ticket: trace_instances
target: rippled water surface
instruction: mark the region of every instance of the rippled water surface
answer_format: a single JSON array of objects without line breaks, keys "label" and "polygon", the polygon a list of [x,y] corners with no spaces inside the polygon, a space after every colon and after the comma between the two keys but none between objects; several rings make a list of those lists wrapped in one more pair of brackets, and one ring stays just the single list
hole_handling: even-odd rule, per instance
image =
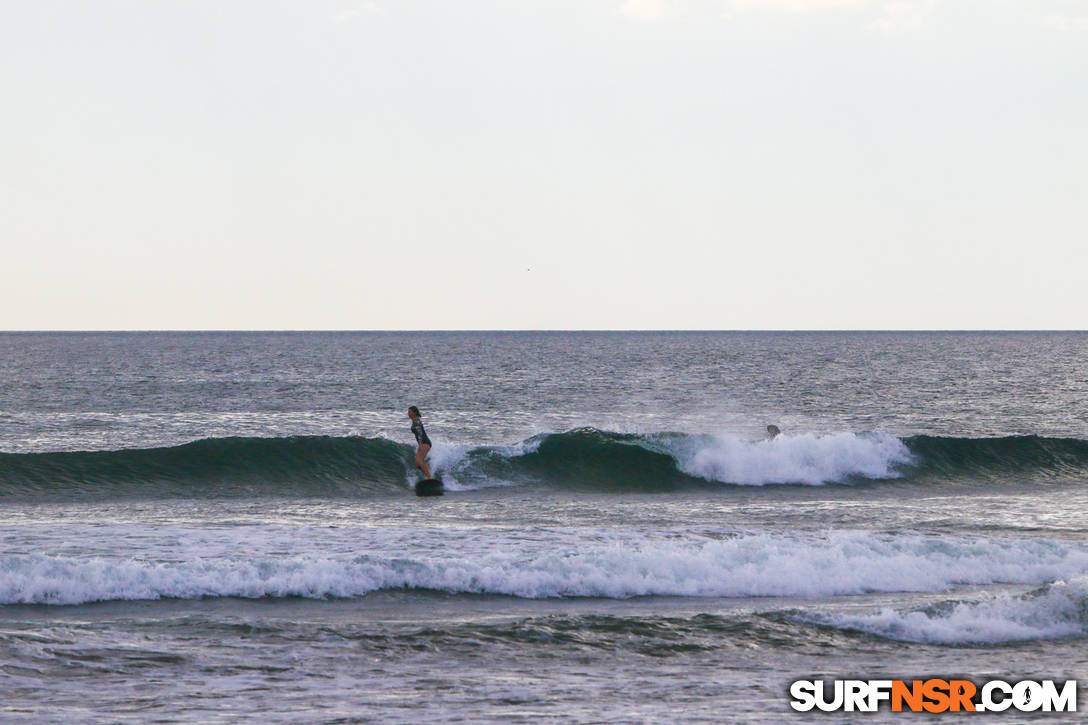
[{"label": "rippled water surface", "polygon": [[[601,333],[274,333],[29,334],[0,334],[0,635],[1,720],[13,722],[296,722],[409,721],[778,722],[793,718],[786,690],[793,679],[819,677],[1088,678],[1088,492],[1088,334]],[[421,407],[447,495],[423,500],[411,495],[413,449],[404,408]],[[771,441],[763,429],[772,422],[785,432]],[[885,711],[868,720],[903,718]]]}]

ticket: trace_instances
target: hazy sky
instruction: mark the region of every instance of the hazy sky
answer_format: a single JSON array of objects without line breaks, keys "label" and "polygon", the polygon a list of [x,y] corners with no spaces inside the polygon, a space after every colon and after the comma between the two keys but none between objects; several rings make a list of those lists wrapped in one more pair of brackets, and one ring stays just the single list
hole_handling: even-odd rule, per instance
[{"label": "hazy sky", "polygon": [[476,0],[77,2],[0,0],[0,241],[0,329],[619,329],[1086,328],[1088,321],[1088,2],[1077,0]]}]

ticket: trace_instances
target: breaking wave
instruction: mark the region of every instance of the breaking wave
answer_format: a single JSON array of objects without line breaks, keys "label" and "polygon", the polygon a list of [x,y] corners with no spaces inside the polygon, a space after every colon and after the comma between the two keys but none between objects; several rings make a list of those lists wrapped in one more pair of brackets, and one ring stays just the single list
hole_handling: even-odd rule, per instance
[{"label": "breaking wave", "polygon": [[906,611],[886,609],[874,614],[826,617],[824,622],[837,628],[864,632],[893,640],[940,644],[969,644],[996,643],[1083,636],[1088,635],[1088,577],[1077,576],[1065,581],[1058,581],[1022,595],[1002,594],[975,601],[946,601],[920,609]]},{"label": "breaking wave", "polygon": [[[460,550],[455,546],[397,555],[305,552],[303,543],[294,555],[256,551],[215,557],[187,556],[166,563],[127,557],[93,558],[25,553],[0,557],[0,604],[76,604],[94,601],[218,597],[276,598],[285,597],[331,598],[356,597],[380,590],[414,589],[533,598],[567,597],[627,598],[652,595],[698,597],[823,597],[877,592],[941,592],[960,585],[1017,584],[1038,585],[1088,574],[1088,550],[1046,540],[1003,540],[852,531],[805,537],[767,534],[749,534],[717,539],[708,538],[581,541],[527,549],[512,545],[486,550]],[[992,615],[981,609],[966,610],[965,614],[878,615],[870,620],[856,617],[839,625],[875,629],[901,626],[907,631],[953,632],[961,622]],[[1030,624],[1032,607],[1062,610],[1083,605],[1083,583],[1073,598],[1056,584],[1038,601],[995,608],[996,616],[1021,617]],[[257,533],[245,533],[251,547]]]},{"label": "breaking wave", "polygon": [[[785,436],[763,441],[674,433],[636,435],[582,428],[560,433],[541,434],[511,446],[450,446],[439,442],[432,454],[432,465],[453,490],[501,484],[533,484],[578,490],[663,492],[685,488],[780,484],[846,484],[883,480],[982,479],[1029,474],[1033,481],[1088,476],[1088,441],[1027,436],[983,439],[919,436],[900,438],[885,433],[843,433]],[[172,447],[88,452],[0,453],[0,498],[73,498],[207,496],[356,496],[403,493],[412,474],[412,447],[382,438],[303,436],[280,438],[212,438]]]}]

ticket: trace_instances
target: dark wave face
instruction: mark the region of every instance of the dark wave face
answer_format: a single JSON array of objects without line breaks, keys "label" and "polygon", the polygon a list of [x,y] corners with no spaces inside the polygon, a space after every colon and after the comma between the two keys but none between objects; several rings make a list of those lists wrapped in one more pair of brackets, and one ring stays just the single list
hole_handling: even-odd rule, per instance
[{"label": "dark wave face", "polygon": [[234,437],[201,440],[174,447],[93,452],[65,452],[22,454],[0,454],[0,495],[27,498],[77,497],[82,498],[117,497],[233,496],[266,494],[320,496],[356,495],[392,489],[393,484],[405,481],[412,454],[410,447],[380,438],[291,437],[285,438],[251,438]]},{"label": "dark wave face", "polygon": [[1048,438],[1031,435],[980,439],[925,436],[915,436],[903,440],[911,452],[919,458],[921,470],[954,476],[995,477],[1011,473],[1030,473],[1037,477],[1056,478],[1083,476],[1088,472],[1088,441],[1069,438]]},{"label": "dark wave face", "polygon": [[563,433],[538,435],[511,449],[481,448],[472,450],[453,466],[454,475],[474,483],[483,483],[490,480],[534,482],[564,488],[612,492],[635,491],[665,491],[712,482],[686,473],[679,468],[677,459],[669,453],[668,442],[683,441],[686,437],[678,434],[667,434],[654,438],[582,428]]},{"label": "dark wave face", "polygon": [[[432,464],[453,490],[503,484],[532,484],[572,490],[606,492],[654,492],[732,486],[855,484],[876,481],[939,482],[1005,479],[1040,481],[1075,480],[1088,474],[1088,441],[1028,436],[977,439],[917,436],[901,439],[885,434],[852,434],[783,436],[771,441],[751,441],[679,434],[633,435],[583,428],[560,433],[538,435],[511,447],[436,448]],[[413,472],[411,447],[382,438],[316,437],[206,439],[174,447],[110,451],[0,454],[0,497],[27,499],[140,497],[144,498],[276,495],[314,497],[349,497],[403,493]]]}]

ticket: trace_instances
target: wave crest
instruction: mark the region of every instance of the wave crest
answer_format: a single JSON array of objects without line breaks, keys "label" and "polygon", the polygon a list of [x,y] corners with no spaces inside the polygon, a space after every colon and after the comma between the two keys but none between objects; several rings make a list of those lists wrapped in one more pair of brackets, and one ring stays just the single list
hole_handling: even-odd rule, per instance
[{"label": "wave crest", "polygon": [[[530,484],[584,491],[623,492],[664,492],[686,488],[780,484],[851,484],[865,481],[899,479],[923,483],[1029,477],[1031,481],[1078,478],[1088,473],[1088,441],[1030,436],[982,439],[917,436],[901,439],[884,433],[844,433],[786,436],[764,441],[674,433],[635,435],[584,428],[540,435],[510,446],[452,446],[439,441],[432,452],[432,467],[453,490],[501,484]],[[0,453],[0,497],[32,498],[187,497],[274,495],[351,497],[404,492],[412,470],[412,447],[382,438],[303,436],[283,438],[214,438],[166,448],[90,452]]]},{"label": "wave crest", "polygon": [[0,453],[0,496],[28,498],[77,497],[147,497],[253,495],[340,495],[387,490],[406,479],[412,453],[410,447],[381,438],[346,438],[315,436],[277,438],[213,438],[165,448],[18,454]]}]

